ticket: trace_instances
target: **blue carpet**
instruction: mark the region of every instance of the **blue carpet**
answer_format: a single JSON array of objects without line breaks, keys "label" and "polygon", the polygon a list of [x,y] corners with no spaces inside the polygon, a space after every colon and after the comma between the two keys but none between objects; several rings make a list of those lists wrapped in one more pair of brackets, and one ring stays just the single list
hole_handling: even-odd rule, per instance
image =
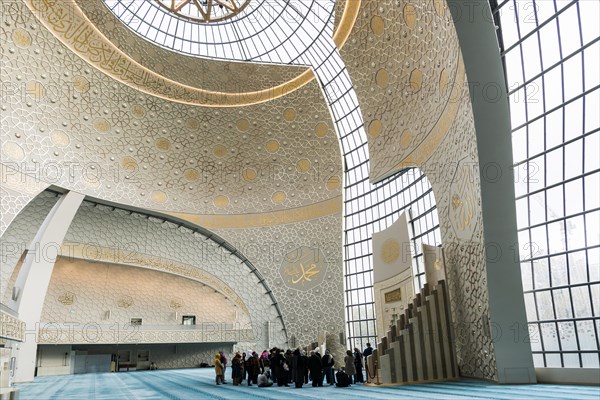
[{"label": "blue carpet", "polygon": [[92,399],[96,400],[135,399],[179,399],[183,400],[204,399],[218,400],[249,399],[279,399],[283,400],[318,399],[484,399],[503,399],[507,400],[520,399],[565,399],[600,400],[600,387],[556,385],[543,384],[535,385],[499,385],[481,381],[471,380],[392,387],[377,387],[354,385],[348,388],[338,388],[327,386],[320,388],[313,388],[309,385],[300,389],[281,387],[264,388],[226,385],[218,386],[214,385],[214,369],[186,369],[179,370],[143,371],[123,373],[108,373],[43,377],[36,378],[34,382],[20,385],[20,400],[73,400]]}]

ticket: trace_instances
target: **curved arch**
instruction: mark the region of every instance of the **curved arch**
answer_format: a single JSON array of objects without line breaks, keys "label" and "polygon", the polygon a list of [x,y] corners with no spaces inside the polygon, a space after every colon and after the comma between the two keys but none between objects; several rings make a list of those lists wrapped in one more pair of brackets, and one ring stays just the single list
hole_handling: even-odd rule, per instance
[{"label": "curved arch", "polygon": [[[249,272],[255,276],[264,291],[263,295],[267,295],[271,302],[270,306],[275,307],[277,317],[280,321],[286,342],[288,337],[285,321],[277,300],[265,278],[247,257],[246,257],[234,246],[218,235],[202,227],[185,220],[175,217],[148,210],[143,210],[132,207],[126,207],[98,199],[86,198],[85,203],[108,207],[113,211],[118,210],[141,216],[147,218],[153,218],[156,222],[161,224],[168,223],[172,224],[177,229],[183,228],[184,232],[191,235],[201,235],[203,242],[208,242],[213,243],[218,246],[217,250],[222,249],[227,252],[229,257],[234,257],[238,265],[244,265]],[[253,318],[261,314],[251,312],[257,305],[250,302],[245,302]],[[264,327],[254,327],[255,332]],[[233,287],[234,290],[239,288]],[[219,278],[221,281],[226,282]]]},{"label": "curved arch", "polygon": [[112,247],[102,247],[93,245],[94,253],[92,257],[87,250],[90,243],[66,242],[61,243],[61,254],[65,255],[69,258],[81,259],[81,260],[105,262],[120,265],[128,266],[155,271],[182,277],[198,282],[210,287],[223,295],[238,306],[246,313],[248,313],[248,309],[243,299],[238,296],[234,289],[224,282],[214,274],[201,270],[199,266],[186,264],[158,256],[149,256],[145,254],[128,250],[124,251],[120,249]]},{"label": "curved arch", "polygon": [[[219,268],[213,271],[203,268],[201,262],[189,263],[179,260],[169,258],[157,253],[132,252],[128,245],[134,245],[135,241],[117,239],[117,246],[102,246],[100,242],[93,244],[98,253],[97,260],[118,263],[124,259],[131,261],[126,264],[142,267],[147,266],[154,270],[171,273],[211,284],[223,294],[230,297],[239,305],[247,310],[253,322],[253,330],[257,341],[264,340],[263,333],[265,327],[263,323],[270,319],[264,307],[273,307],[283,333],[280,340],[287,344],[288,336],[286,323],[277,299],[264,277],[251,261],[230,243],[209,230],[184,220],[152,211],[123,206],[93,198],[86,198],[67,233],[63,246],[64,254],[85,259],[81,250],[75,243],[90,243],[85,240],[76,240],[78,220],[87,216],[81,212],[84,207],[98,207],[107,212],[120,214],[113,217],[120,222],[125,218],[150,220],[160,226],[171,227],[184,234],[200,237],[194,241],[209,244],[207,252],[217,257],[217,252],[224,252],[226,258],[221,257]],[[230,282],[243,275],[233,270],[242,265],[255,279],[258,286],[255,290],[261,292],[260,296],[266,296],[266,300],[258,301],[248,298],[249,294],[240,293],[240,288]],[[100,218],[90,218],[80,221],[83,225],[79,231],[98,240],[93,231],[93,221],[99,222]],[[43,192],[59,196],[63,195],[61,189],[54,187]],[[219,276],[219,272],[223,272],[229,262],[230,275]],[[38,213],[48,212],[45,203],[43,207],[37,207]],[[42,200],[48,199],[53,200],[54,196],[37,196]],[[162,242],[167,243],[165,236],[159,236]],[[19,261],[15,258],[13,267]],[[117,230],[113,230],[113,234],[118,235]],[[274,342],[279,339],[268,338]],[[46,215],[40,215],[41,221]],[[130,226],[134,225],[130,219]]]}]

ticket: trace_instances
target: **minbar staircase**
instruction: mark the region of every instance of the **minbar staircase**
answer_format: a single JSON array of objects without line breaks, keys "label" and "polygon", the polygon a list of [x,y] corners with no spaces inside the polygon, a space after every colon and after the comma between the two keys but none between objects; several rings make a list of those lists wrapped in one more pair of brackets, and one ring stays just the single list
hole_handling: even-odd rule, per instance
[{"label": "minbar staircase", "polygon": [[418,293],[405,311],[378,344],[372,355],[367,358],[367,382],[373,384],[399,384],[452,379],[458,378],[459,374],[453,337],[450,308],[446,283],[441,279],[433,288],[428,284]]}]

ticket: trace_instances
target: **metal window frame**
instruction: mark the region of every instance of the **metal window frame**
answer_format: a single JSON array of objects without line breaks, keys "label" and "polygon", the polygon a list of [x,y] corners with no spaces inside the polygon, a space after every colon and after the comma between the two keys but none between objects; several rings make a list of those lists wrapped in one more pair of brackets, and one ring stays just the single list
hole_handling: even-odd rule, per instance
[{"label": "metal window frame", "polygon": [[[531,295],[535,309],[535,316],[528,314],[530,327],[538,328],[541,349],[532,352],[542,356],[542,365],[536,362],[536,367],[548,367],[548,355],[559,355],[561,367],[573,367],[573,365],[565,365],[565,354],[578,354],[579,367],[598,367],[598,365],[584,365],[582,354],[596,354],[600,365],[600,343],[597,322],[600,318],[598,308],[594,303],[592,287],[600,282],[591,280],[589,252],[600,247],[589,243],[588,218],[600,209],[596,207],[587,207],[585,178],[599,172],[600,169],[586,170],[585,157],[586,139],[599,134],[599,127],[593,127],[586,132],[586,95],[596,95],[600,89],[600,84],[590,88],[586,88],[585,63],[585,50],[593,46],[599,46],[600,37],[584,43],[580,4],[579,0],[573,0],[559,10],[556,2],[545,1],[543,6],[554,6],[553,14],[540,23],[538,16],[539,7],[542,2],[534,0],[528,3],[533,5],[536,26],[522,35],[521,25],[526,22],[517,18],[518,4],[516,0],[504,0],[499,5],[497,0],[490,0],[498,34],[499,46],[505,71],[506,87],[510,88],[508,80],[508,69],[520,67],[516,65],[508,65],[507,55],[514,51],[521,51],[521,84],[508,92],[508,97],[522,89],[526,97],[528,85],[537,80],[541,81],[541,91],[543,95],[542,114],[531,117],[529,111],[529,103],[525,101],[525,122],[513,127],[512,133],[525,129],[525,159],[515,160],[513,167],[526,166],[535,158],[542,157],[546,163],[546,155],[553,151],[562,150],[562,176],[557,183],[548,184],[549,170],[544,168],[543,188],[534,189],[526,181],[526,194],[516,196],[515,201],[525,199],[527,207],[526,221],[519,221],[519,232],[526,234],[532,244],[532,229],[545,228],[545,244],[547,254],[539,256],[522,252],[520,261],[523,268],[530,268],[532,288],[523,292]],[[573,288],[586,288],[592,315],[576,318],[557,318],[557,300],[555,293],[566,290],[569,297],[568,309],[572,316],[577,315],[573,298]],[[573,331],[577,350],[567,350],[563,348],[561,335],[557,334],[554,342],[558,344],[558,350],[548,350],[544,342],[544,335],[540,328],[541,324],[552,324],[558,334],[560,323],[573,322]],[[578,22],[577,30],[578,38],[578,48],[568,54],[564,54],[561,32],[560,15],[576,7]],[[541,29],[548,24],[556,24],[556,30],[560,60],[552,65],[544,66],[542,36],[546,32]],[[523,42],[535,34],[537,38],[540,68],[541,72],[526,80]],[[566,140],[566,106],[580,99],[582,103],[582,135]],[[565,151],[567,144],[582,141],[581,174],[565,180],[566,168]],[[546,117],[553,112],[562,112],[562,144],[549,148],[546,144],[547,132]],[[566,185],[581,179],[583,211],[567,216]],[[577,252],[585,252],[586,274],[587,282],[571,283],[571,261],[569,255]],[[593,333],[596,344],[596,350],[582,349],[577,321],[593,321]],[[555,218],[549,215],[548,202],[548,190],[558,187],[562,188],[563,217]],[[530,154],[530,129],[537,129],[531,125],[543,118],[544,140],[544,151]],[[517,34],[514,43],[507,43],[502,34],[501,12],[512,12],[516,13],[512,21]],[[576,217],[583,217],[583,243],[570,244],[568,237],[568,221]],[[537,194],[542,194],[545,202],[545,217],[543,223],[531,223],[532,206],[530,199]],[[567,284],[554,284],[552,272],[552,258],[564,255]],[[564,249],[553,249],[549,239],[548,225],[560,222]],[[541,293],[549,293],[553,318],[540,320],[540,306],[536,296]],[[575,57],[581,57],[581,77],[565,76],[565,62]],[[545,106],[549,95],[547,89],[560,84],[561,103],[549,109]],[[581,79],[582,92],[567,100],[565,88],[568,79]],[[544,280],[548,280],[550,286],[536,281],[535,261],[545,260],[547,264],[547,275]],[[551,82],[545,79],[548,73],[560,67],[561,82]],[[521,242],[520,249],[524,248]]]}]

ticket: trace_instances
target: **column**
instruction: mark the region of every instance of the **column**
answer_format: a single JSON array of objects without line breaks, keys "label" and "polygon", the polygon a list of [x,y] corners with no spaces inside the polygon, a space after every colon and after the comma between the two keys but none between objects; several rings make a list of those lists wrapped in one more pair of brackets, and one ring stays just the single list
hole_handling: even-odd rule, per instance
[{"label": "column", "polygon": [[[476,132],[481,181],[483,226],[487,257],[486,267],[489,299],[489,311],[494,334],[494,348],[499,383],[535,383],[536,379],[528,334],[520,266],[517,252],[518,246],[510,119],[504,74],[495,27],[488,1],[448,0],[448,5],[456,28],[468,78]],[[486,96],[485,89],[491,86],[503,92],[493,100]],[[515,328],[519,333],[515,341]]]},{"label": "column", "polygon": [[17,345],[13,353],[16,358],[15,383],[33,381],[36,361],[37,345],[36,339],[37,325],[40,321],[44,302],[56,259],[67,231],[85,195],[71,191],[63,195],[52,209],[42,224],[29,248],[16,281],[13,297],[9,302],[9,306],[18,312],[19,318],[26,323],[26,337],[24,342]]}]

